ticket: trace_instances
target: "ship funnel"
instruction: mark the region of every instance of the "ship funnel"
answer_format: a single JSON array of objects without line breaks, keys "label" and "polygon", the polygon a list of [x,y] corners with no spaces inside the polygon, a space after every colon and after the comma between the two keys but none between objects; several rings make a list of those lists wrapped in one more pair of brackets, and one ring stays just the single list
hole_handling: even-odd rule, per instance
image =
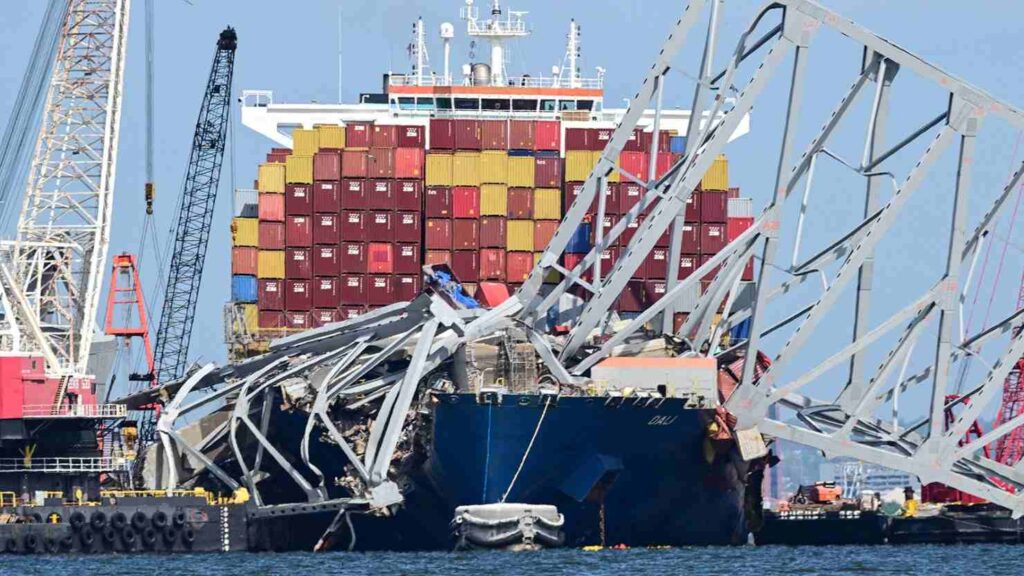
[{"label": "ship funnel", "polygon": [[491,65],[484,63],[476,63],[472,65],[472,84],[475,86],[487,86],[491,85]]}]

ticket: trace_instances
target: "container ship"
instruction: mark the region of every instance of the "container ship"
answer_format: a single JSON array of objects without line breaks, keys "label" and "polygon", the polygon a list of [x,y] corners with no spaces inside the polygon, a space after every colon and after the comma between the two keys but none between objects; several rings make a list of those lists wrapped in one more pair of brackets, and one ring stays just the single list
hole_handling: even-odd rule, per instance
[{"label": "container ship", "polygon": [[[243,91],[242,123],[273,142],[251,190],[236,190],[232,236],[232,301],[225,312],[231,359],[243,366],[264,356],[273,342],[413,299],[421,291],[423,268],[444,265],[479,304],[494,307],[524,282],[598,160],[624,110],[604,108],[603,71],[585,79],[579,69],[580,27],[570,22],[566,56],[550,77],[508,77],[504,44],[530,35],[522,12],[506,12],[494,1],[488,20],[468,1],[461,14],[471,39],[491,43],[491,62],[464,65],[460,78],[449,72],[453,25],[439,27],[445,55],[442,73],[428,71],[425,25],[421,19],[414,26],[412,74],[385,74],[383,93],[363,93],[358,104],[281,104],[265,91]],[[566,544],[686,545],[742,543],[748,538],[747,510],[759,510],[759,480],[746,489],[751,466],[739,458],[726,430],[723,441],[718,392],[713,381],[698,401],[669,398],[623,401],[621,390],[562,392],[557,409],[543,417],[541,381],[532,349],[516,363],[515,344],[469,349],[470,355],[500,357],[491,373],[486,368],[469,387],[434,393],[423,413],[414,465],[406,466],[405,503],[392,517],[355,516],[356,547],[367,549],[451,549],[449,523],[457,506],[509,501],[556,505],[565,518]],[[669,274],[683,279],[752,223],[750,200],[729,186],[727,159],[719,157],[688,204],[679,270],[669,269],[669,234],[660,240],[615,306],[618,316],[630,318],[664,295]],[[655,112],[648,111],[618,160],[631,173],[660,178],[684,152],[689,111],[665,109],[654,134]],[[643,187],[612,174],[605,195],[603,221],[597,221],[597,205],[573,238],[563,264],[570,270],[591,248],[594,238],[641,200]],[[307,548],[323,534],[330,513],[319,522],[282,520],[267,530],[267,548]],[[304,416],[282,410],[274,416],[267,437],[294,452]],[[282,505],[304,497],[282,472],[259,481],[265,505]],[[600,257],[608,271],[640,220]],[[345,477],[344,465],[335,455],[333,473]],[[685,302],[675,318],[677,326],[687,317]],[[625,382],[626,395],[642,384]],[[212,479],[196,472],[197,484]],[[238,466],[226,456],[224,469]],[[544,428],[532,441],[540,418]],[[749,266],[743,282],[753,280]]]}]

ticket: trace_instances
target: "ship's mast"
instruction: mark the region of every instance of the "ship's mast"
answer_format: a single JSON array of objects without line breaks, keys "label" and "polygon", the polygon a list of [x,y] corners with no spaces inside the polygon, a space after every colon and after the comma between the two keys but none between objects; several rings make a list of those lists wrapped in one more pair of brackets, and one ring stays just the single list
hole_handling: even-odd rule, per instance
[{"label": "ship's mast", "polygon": [[530,32],[527,28],[524,17],[528,12],[518,11],[509,11],[507,17],[502,18],[503,12],[499,0],[492,0],[491,19],[480,21],[478,11],[474,4],[473,0],[466,0],[466,5],[461,11],[461,18],[467,21],[467,32],[470,37],[485,39],[491,43],[491,85],[496,86],[507,86],[507,76],[505,68],[505,55],[504,45],[507,41],[528,36]]}]

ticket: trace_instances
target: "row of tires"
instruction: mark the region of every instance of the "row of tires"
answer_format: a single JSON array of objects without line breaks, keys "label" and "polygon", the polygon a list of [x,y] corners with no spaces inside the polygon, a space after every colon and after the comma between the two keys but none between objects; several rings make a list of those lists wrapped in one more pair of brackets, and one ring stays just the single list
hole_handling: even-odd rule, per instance
[{"label": "row of tires", "polygon": [[169,526],[180,529],[187,523],[187,515],[183,509],[177,509],[170,515],[159,509],[150,516],[140,510],[133,513],[130,519],[124,512],[115,512],[108,517],[106,513],[101,510],[94,511],[87,517],[83,511],[74,511],[68,520],[72,528],[76,532],[87,526],[97,531],[102,530],[109,525],[116,530],[122,530],[130,523],[135,530],[140,531],[147,527],[151,527],[159,531],[165,530]]},{"label": "row of tires", "polygon": [[116,512],[108,517],[103,511],[96,511],[86,517],[84,513],[75,511],[68,520],[72,530],[61,537],[39,533],[29,529],[21,537],[9,536],[3,540],[2,552],[10,554],[29,554],[106,551],[134,551],[139,549],[149,551],[174,549],[179,542],[187,549],[191,548],[197,536],[196,529],[188,523],[185,513],[179,510],[169,517],[164,511],[157,511],[150,517],[140,511],[135,512],[130,519],[122,512]]}]

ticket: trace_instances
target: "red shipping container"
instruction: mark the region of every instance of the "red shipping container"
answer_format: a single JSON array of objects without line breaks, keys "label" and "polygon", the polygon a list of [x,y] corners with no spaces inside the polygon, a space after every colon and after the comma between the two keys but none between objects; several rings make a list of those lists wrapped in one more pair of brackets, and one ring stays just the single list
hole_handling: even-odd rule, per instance
[{"label": "red shipping container", "polygon": [[420,213],[411,211],[396,212],[394,227],[394,241],[402,243],[421,243],[422,235]]},{"label": "red shipping container", "polygon": [[285,308],[289,311],[307,311],[311,308],[312,302],[312,292],[309,280],[301,279],[289,279],[285,281]]},{"label": "red shipping container", "polygon": [[415,148],[422,149],[425,147],[424,126],[407,125],[398,127],[398,135],[397,146],[400,148]]},{"label": "red shipping container", "polygon": [[737,187],[729,188],[727,198],[730,199],[735,199],[740,198],[740,189]]},{"label": "red shipping container", "polygon": [[657,162],[655,174],[655,178],[660,178],[668,173],[668,172],[677,160],[677,156],[673,154],[665,152],[662,152],[657,154]]},{"label": "red shipping container", "polygon": [[559,121],[536,121],[534,128],[534,150],[539,151],[561,151],[561,125]]},{"label": "red shipping container", "polygon": [[397,244],[395,254],[394,273],[399,274],[419,274],[421,270],[420,244],[417,243],[413,244]]},{"label": "red shipping container", "polygon": [[370,242],[367,247],[368,272],[372,274],[391,274],[394,270],[394,245],[390,243],[378,242]]},{"label": "red shipping container", "polygon": [[346,140],[345,144],[347,148],[368,148],[371,144],[371,123],[367,122],[350,122],[346,124]]},{"label": "red shipping container", "polygon": [[261,193],[258,196],[258,214],[259,220],[264,221],[283,222],[285,219],[285,195],[281,194]]},{"label": "red shipping container", "polygon": [[[702,279],[703,282],[712,282],[722,268],[722,263],[710,269],[709,273],[706,273]],[[700,256],[700,265],[703,266],[709,262],[714,256],[709,254]],[[702,286],[702,293],[706,292],[706,287]]]},{"label": "red shipping container", "polygon": [[482,141],[481,134],[480,121],[476,120],[469,120],[459,119],[454,121],[455,148],[458,150],[481,150]]},{"label": "red shipping container", "polygon": [[367,286],[367,303],[372,306],[385,306],[396,302],[396,294],[395,290],[394,277],[390,275],[369,275],[366,280]]},{"label": "red shipping container", "polygon": [[642,277],[653,280],[666,278],[668,269],[669,248],[655,248],[650,251],[641,267],[637,272],[636,277],[642,273]]},{"label": "red shipping container", "polygon": [[368,185],[366,180],[347,179],[340,182],[340,208],[343,210],[363,210],[368,209],[367,188]]},{"label": "red shipping container", "polygon": [[644,301],[647,306],[653,305],[654,304],[664,297],[667,291],[667,282],[663,279],[649,279],[644,282]]},{"label": "red shipping container", "polygon": [[[752,226],[754,221],[754,217],[729,217],[727,224],[727,239],[730,243],[737,238]],[[741,279],[745,281],[752,281],[754,276],[753,263],[752,257],[743,270]]]},{"label": "red shipping container", "polygon": [[342,154],[342,172],[341,174],[343,178],[367,178],[369,169],[368,160],[368,153],[363,150],[353,150],[345,149]]},{"label": "red shipping container", "polygon": [[534,264],[534,257],[532,252],[507,252],[506,257],[506,280],[511,283],[520,283],[525,282],[533,268]]},{"label": "red shipping container", "polygon": [[316,214],[313,218],[313,240],[315,245],[337,245],[340,241],[340,235],[339,216],[336,214]]},{"label": "red shipping container", "polygon": [[394,210],[396,205],[393,182],[389,180],[372,180],[368,182],[367,197],[367,209],[374,210]]},{"label": "red shipping container", "polygon": [[534,249],[540,251],[547,247],[554,235],[560,225],[560,221],[552,220],[539,220],[535,222],[534,231]]},{"label": "red shipping container", "polygon": [[678,279],[683,280],[689,277],[695,272],[699,265],[699,256],[691,255],[685,255],[685,254],[680,257],[678,273]]},{"label": "red shipping container", "polygon": [[433,150],[451,150],[455,149],[455,134],[454,121],[447,119],[431,119],[429,126],[429,148]]},{"label": "red shipping container", "polygon": [[396,182],[393,187],[395,209],[401,211],[421,211],[423,206],[422,201],[422,182],[414,180]]},{"label": "red shipping container", "polygon": [[395,177],[395,149],[391,148],[373,148],[369,151],[368,166],[368,177],[373,178],[386,178],[390,179]]},{"label": "red shipping container", "polygon": [[727,192],[723,191],[705,191],[701,192],[700,208],[701,210],[701,221],[704,223],[726,223],[728,219],[728,212],[727,208],[728,202]]},{"label": "red shipping container", "polygon": [[341,274],[362,274],[366,273],[368,269],[366,244],[359,242],[342,242],[340,249]]},{"label": "red shipping container", "polygon": [[286,321],[284,312],[280,311],[260,310],[258,316],[258,327],[262,330],[279,330],[285,327]]},{"label": "red shipping container", "polygon": [[728,243],[727,238],[726,224],[710,223],[705,223],[700,225],[700,250],[702,255],[711,255],[716,254],[722,250]]},{"label": "red shipping container", "polygon": [[508,125],[507,121],[501,120],[485,120],[480,122],[481,146],[483,150],[509,150]]},{"label": "red shipping container", "polygon": [[685,221],[693,223],[700,221],[700,199],[702,193],[698,190],[694,190],[687,200],[685,214]]},{"label": "red shipping container", "polygon": [[452,250],[452,221],[447,219],[438,219],[428,218],[425,225],[425,245],[427,250]]},{"label": "red shipping container", "polygon": [[288,154],[268,153],[266,157],[267,163],[285,163],[287,159]]},{"label": "red shipping container", "polygon": [[[259,248],[263,250],[284,250],[286,243],[286,224],[277,222],[260,222],[258,226],[259,240]],[[308,217],[302,216],[290,216],[287,218],[305,218],[308,222]]]},{"label": "red shipping container", "polygon": [[[563,267],[570,271],[574,270],[583,260],[587,256],[584,254],[567,253],[563,255]],[[579,277],[588,282],[593,278],[592,266],[588,266]],[[583,297],[583,294],[588,294],[590,293],[581,287],[577,287],[582,291],[576,295]]]},{"label": "red shipping container", "polygon": [[696,223],[692,223],[686,222],[683,227],[681,251],[682,254],[697,255],[700,251],[700,225]]},{"label": "red shipping container", "polygon": [[587,138],[588,149],[594,151],[603,151],[610,141],[615,129],[610,128],[598,128],[596,129],[590,129]]},{"label": "red shipping container", "polygon": [[[620,184],[611,183],[606,186],[605,195],[605,214],[614,215],[624,213],[620,208],[622,194]],[[565,183],[565,193],[563,203],[563,209],[567,211],[571,206],[583,189],[584,183],[580,182]],[[597,196],[592,202],[588,212],[596,214],[598,207]]]},{"label": "red shipping container", "polygon": [[548,157],[540,156],[535,158],[535,186],[539,188],[560,188],[562,181],[562,160],[557,157]]},{"label": "red shipping container", "polygon": [[395,288],[395,296],[397,301],[407,302],[413,300],[420,292],[420,275],[405,275],[396,277]]},{"label": "red shipping container", "polygon": [[424,265],[432,266],[435,265],[451,265],[451,252],[444,250],[427,250],[425,254]]},{"label": "red shipping container", "polygon": [[395,156],[394,177],[400,179],[422,179],[424,174],[425,151],[421,148],[398,148],[395,152]]},{"label": "red shipping container", "polygon": [[[602,222],[602,238],[608,238],[610,232],[613,226],[617,221],[617,217],[615,216],[606,215]],[[596,245],[597,232],[596,221],[592,221],[592,233],[594,244]],[[618,246],[621,242],[621,236],[610,244],[606,246]]]},{"label": "red shipping container", "polygon": [[[646,193],[646,189],[642,186],[633,182],[626,182],[618,185],[618,214],[625,214],[636,205],[640,203]],[[609,189],[613,186],[609,184]]]},{"label": "red shipping container", "polygon": [[320,213],[338,213],[341,209],[341,186],[339,182],[315,182],[313,190],[313,203],[314,211]]},{"label": "red shipping container", "polygon": [[482,248],[504,248],[507,240],[506,223],[506,219],[501,217],[486,216],[479,220],[479,246]]},{"label": "red shipping container", "polygon": [[338,321],[344,321],[357,318],[365,313],[365,306],[341,306],[337,314]]},{"label": "red shipping container", "polygon": [[395,224],[394,213],[389,211],[373,211],[367,213],[366,228],[366,239],[385,242],[394,242]]},{"label": "red shipping container", "polygon": [[257,275],[258,265],[258,249],[254,247],[234,247],[232,250],[232,256],[231,273],[235,275]]},{"label": "red shipping container", "polygon": [[480,191],[478,187],[459,186],[451,189],[451,198],[453,214],[455,218],[475,218],[479,217],[480,211]]},{"label": "red shipping container", "polygon": [[568,128],[565,130],[566,148],[567,151],[571,151],[590,150],[589,144],[590,132],[588,129],[580,128]]},{"label": "red shipping container", "polygon": [[617,310],[624,312],[642,312],[646,304],[644,297],[644,281],[630,280],[617,300],[616,305]]},{"label": "red shipping container", "polygon": [[313,176],[315,181],[338,181],[341,177],[341,153],[337,151],[321,152],[314,154],[313,171]]},{"label": "red shipping container", "polygon": [[506,252],[502,249],[482,249],[479,253],[479,271],[478,276],[481,281],[490,280],[500,281],[504,282],[506,278]]},{"label": "red shipping container", "polygon": [[646,134],[640,129],[634,129],[623,148],[624,151],[637,152],[648,152],[650,143],[650,133]]},{"label": "red shipping container", "polygon": [[457,279],[461,282],[477,282],[479,277],[479,263],[477,251],[457,250],[452,253],[451,264],[450,266]]},{"label": "red shipping container", "polygon": [[479,221],[470,219],[457,219],[452,222],[452,245],[454,250],[477,250],[479,247]]},{"label": "red shipping container", "polygon": [[314,308],[321,308],[332,309],[337,308],[340,304],[340,289],[337,277],[318,277],[313,280],[312,295],[312,303]]},{"label": "red shipping container", "polygon": [[286,328],[291,330],[300,331],[306,330],[311,327],[310,314],[308,311],[287,311],[285,315]]},{"label": "red shipping container", "polygon": [[619,164],[621,169],[642,181],[647,181],[649,167],[647,154],[642,152],[621,152],[619,160]]},{"label": "red shipping container", "polygon": [[627,224],[625,229],[621,235],[620,235],[618,244],[623,247],[627,246],[635,235],[644,220],[643,214],[639,216]]},{"label": "red shipping container", "polygon": [[290,155],[294,151],[290,148],[276,147],[271,147],[271,153],[275,154],[279,154]]},{"label": "red shipping container", "polygon": [[509,149],[514,150],[534,150],[535,144],[535,123],[531,121],[519,120],[511,120],[509,128]]},{"label": "red shipping container", "polygon": [[427,218],[450,218],[452,215],[452,204],[451,189],[446,187],[429,187],[425,189],[424,200],[424,213]]},{"label": "red shipping container", "polygon": [[333,309],[324,309],[320,310],[313,310],[310,315],[312,321],[313,327],[320,327],[328,325],[338,321],[337,311]]},{"label": "red shipping container", "polygon": [[531,188],[525,188],[517,187],[515,188],[509,188],[507,194],[507,216],[511,219],[533,219],[533,210],[534,190]]},{"label": "red shipping container", "polygon": [[338,276],[341,272],[341,260],[338,246],[318,246],[312,249],[312,271],[315,276]]},{"label": "red shipping container", "polygon": [[285,213],[288,215],[308,215],[312,214],[312,204],[313,200],[311,190],[308,185],[296,184],[287,184],[285,191]]},{"label": "red shipping container", "polygon": [[363,242],[367,240],[366,218],[367,212],[349,210],[343,210],[340,219],[340,240],[350,242]]},{"label": "red shipping container", "polygon": [[284,291],[284,281],[279,279],[258,279],[257,283],[258,287],[258,295],[257,302],[259,310],[284,310],[285,306]]},{"label": "red shipping container", "polygon": [[359,274],[343,274],[340,278],[340,296],[341,304],[350,306],[363,305],[367,305],[366,276]]},{"label": "red shipping container", "polygon": [[285,277],[291,279],[308,279],[312,277],[312,262],[311,253],[309,248],[298,248],[288,247],[285,252]]},{"label": "red shipping container", "polygon": [[606,274],[612,270],[617,262],[620,252],[618,247],[610,247],[601,252],[601,266],[602,276],[606,276]]},{"label": "red shipping container", "polygon": [[398,126],[392,125],[374,125],[371,130],[370,146],[376,148],[396,148],[398,145]]}]

